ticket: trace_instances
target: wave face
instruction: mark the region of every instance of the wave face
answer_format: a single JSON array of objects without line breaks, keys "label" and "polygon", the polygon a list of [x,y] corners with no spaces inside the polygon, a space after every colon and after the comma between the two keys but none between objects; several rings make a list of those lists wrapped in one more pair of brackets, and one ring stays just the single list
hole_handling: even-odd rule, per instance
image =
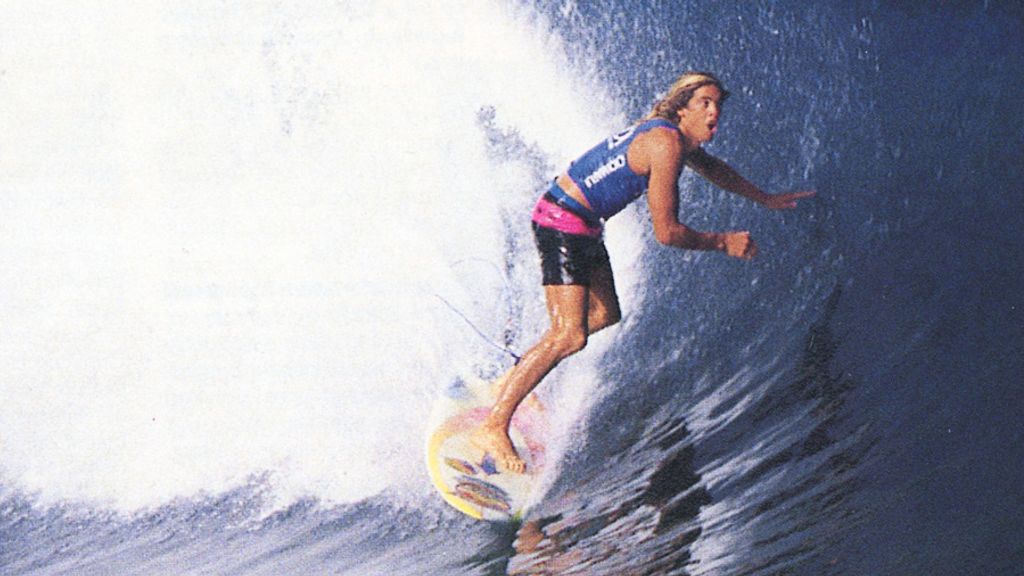
[{"label": "wave face", "polygon": [[[7,574],[1016,574],[1023,564],[1024,405],[1018,393],[1024,366],[1024,244],[1016,230],[1024,215],[1024,86],[1024,15],[1013,3],[949,3],[926,9],[859,3],[752,2],[710,6],[695,2],[297,2],[277,0],[236,6],[194,1],[75,8],[46,2],[0,9],[0,184],[3,342],[0,346],[0,572]],[[818,195],[793,212],[767,212],[684,173],[681,215],[695,229],[750,229],[762,251],[751,263],[657,247],[642,201],[611,221],[606,235],[626,318],[549,376],[540,392],[555,417],[557,464],[545,480],[547,495],[520,525],[488,525],[464,519],[433,494],[420,461],[427,414],[438,389],[466,370],[495,374],[544,330],[545,314],[526,213],[544,183],[580,151],[644,113],[655,95],[685,69],[713,70],[733,92],[711,150],[770,191],[816,188]]]}]

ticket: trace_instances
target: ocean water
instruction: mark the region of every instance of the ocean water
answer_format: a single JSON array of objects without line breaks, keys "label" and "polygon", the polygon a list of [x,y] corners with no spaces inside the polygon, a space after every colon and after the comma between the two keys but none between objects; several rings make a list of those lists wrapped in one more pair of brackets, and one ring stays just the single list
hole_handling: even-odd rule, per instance
[{"label": "ocean water", "polygon": [[[12,0],[0,7],[0,574],[347,574],[1024,575],[1024,240],[1024,11],[1014,2],[590,2],[206,1],[70,2]],[[749,229],[762,250],[751,263],[658,247],[641,201],[610,222],[606,236],[626,317],[548,377],[539,391],[553,416],[553,455],[538,505],[520,523],[488,524],[464,518],[434,494],[421,459],[429,408],[441,388],[465,372],[496,374],[542,332],[546,320],[527,214],[540,189],[580,151],[638,117],[679,72],[712,69],[733,92],[711,151],[772,192],[815,188],[819,194],[793,211],[770,212],[683,174],[682,221],[702,230]]]}]

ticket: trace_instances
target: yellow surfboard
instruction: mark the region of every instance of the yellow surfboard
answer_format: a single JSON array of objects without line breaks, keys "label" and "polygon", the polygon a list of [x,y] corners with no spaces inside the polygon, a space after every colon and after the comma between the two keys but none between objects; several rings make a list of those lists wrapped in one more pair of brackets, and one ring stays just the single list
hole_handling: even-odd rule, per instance
[{"label": "yellow surfboard", "polygon": [[504,521],[521,518],[535,497],[534,492],[544,466],[545,444],[548,426],[543,408],[535,398],[528,398],[518,409],[512,420],[510,436],[517,451],[526,463],[526,472],[519,474],[500,471],[492,457],[470,443],[469,435],[487,416],[494,399],[495,384],[474,377],[456,382],[447,389],[435,408],[426,447],[426,462],[431,481],[446,502],[464,514],[477,519]]}]

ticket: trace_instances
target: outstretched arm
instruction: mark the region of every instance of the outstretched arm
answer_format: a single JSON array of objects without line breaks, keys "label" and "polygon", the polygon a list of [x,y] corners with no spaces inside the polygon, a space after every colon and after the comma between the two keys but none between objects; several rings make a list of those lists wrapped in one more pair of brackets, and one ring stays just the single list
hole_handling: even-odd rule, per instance
[{"label": "outstretched arm", "polygon": [[787,209],[796,207],[797,199],[812,196],[815,191],[804,191],[771,195],[765,192],[746,179],[724,161],[698,148],[687,156],[686,164],[707,180],[725,190],[739,195],[761,204],[771,209]]},{"label": "outstretched arm", "polygon": [[665,135],[656,130],[646,134],[637,151],[650,168],[647,196],[656,239],[663,244],[680,248],[696,250],[716,250],[725,252],[731,256],[746,259],[753,257],[758,251],[748,232],[734,232],[712,233],[695,231],[678,221],[678,180],[683,165],[681,144],[676,136]]}]

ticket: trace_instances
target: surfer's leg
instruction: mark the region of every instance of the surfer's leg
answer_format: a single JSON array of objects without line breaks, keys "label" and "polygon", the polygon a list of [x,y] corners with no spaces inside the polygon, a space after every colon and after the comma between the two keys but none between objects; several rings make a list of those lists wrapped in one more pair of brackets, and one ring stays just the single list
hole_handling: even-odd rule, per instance
[{"label": "surfer's leg", "polygon": [[525,464],[516,452],[508,435],[508,431],[512,416],[521,402],[560,361],[580,350],[586,345],[588,332],[587,319],[587,309],[590,296],[590,288],[579,285],[553,285],[545,287],[551,326],[538,343],[529,349],[508,375],[496,402],[484,424],[473,435],[472,439],[475,445],[493,454],[505,470],[518,473],[524,471]]},{"label": "surfer's leg", "polygon": [[[620,321],[621,313],[613,276],[610,266],[605,266],[594,270],[591,276],[591,285],[588,292],[587,315],[587,334],[593,334]],[[514,365],[500,377],[493,382],[492,394],[495,398],[500,397],[511,374],[515,367]],[[524,402],[536,401],[534,396],[528,395]]]},{"label": "surfer's leg", "polygon": [[591,274],[590,281],[590,288],[588,296],[588,333],[592,334],[617,323],[621,318],[621,312],[615,286],[612,270],[606,259],[604,264],[594,269]]},{"label": "surfer's leg", "polygon": [[522,472],[526,465],[516,453],[508,434],[512,417],[519,405],[539,383],[560,361],[584,348],[590,333],[619,321],[619,308],[607,252],[599,237],[578,235],[542,226],[534,223],[534,233],[541,259],[542,277],[551,326],[538,343],[531,347],[505,377],[495,403],[486,421],[472,436],[473,443],[491,453],[507,471]]},{"label": "surfer's leg", "polygon": [[[610,266],[604,266],[595,269],[592,273],[590,279],[591,283],[587,297],[587,334],[593,334],[620,321],[621,313],[613,276]],[[513,366],[493,382],[493,387],[491,393],[495,397],[500,397],[510,376],[517,366]],[[550,309],[548,314],[552,316],[552,324],[559,321]]]}]

